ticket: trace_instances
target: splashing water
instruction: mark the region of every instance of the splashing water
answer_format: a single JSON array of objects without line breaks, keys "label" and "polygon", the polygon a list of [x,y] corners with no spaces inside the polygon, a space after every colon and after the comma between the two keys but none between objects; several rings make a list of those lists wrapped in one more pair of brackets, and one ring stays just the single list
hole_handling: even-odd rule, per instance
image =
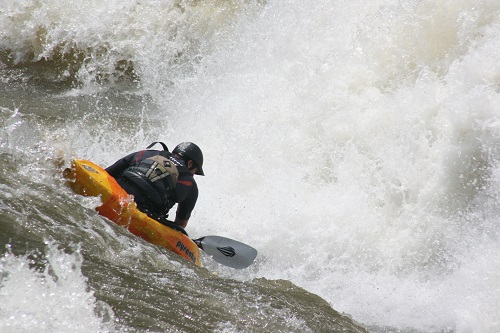
[{"label": "splashing water", "polygon": [[256,266],[237,273],[207,262],[207,267],[224,278],[251,281],[259,278],[287,280],[314,293],[374,331],[406,330],[411,331],[495,332],[499,330],[500,271],[499,240],[500,138],[499,97],[500,4],[496,1],[398,1],[352,2],[311,0],[294,3],[287,1],[187,1],[119,2],[71,1],[71,5],[54,0],[43,3],[10,1],[0,14],[2,87],[2,151],[24,162],[27,149],[44,162],[57,156],[87,158],[106,166],[125,154],[161,139],[171,145],[184,141],[194,141],[204,150],[206,176],[197,180],[202,194],[187,230],[193,235],[219,234],[244,241],[260,250]]}]

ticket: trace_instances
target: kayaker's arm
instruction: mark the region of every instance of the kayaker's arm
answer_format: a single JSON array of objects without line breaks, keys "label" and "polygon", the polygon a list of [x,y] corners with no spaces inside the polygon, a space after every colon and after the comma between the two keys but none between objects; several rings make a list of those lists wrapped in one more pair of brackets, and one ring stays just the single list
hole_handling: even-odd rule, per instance
[{"label": "kayaker's arm", "polygon": [[106,168],[106,172],[116,179],[117,178],[132,164],[133,158],[137,153],[135,152],[131,154],[130,154],[123,158],[117,161],[112,165]]},{"label": "kayaker's arm", "polygon": [[186,227],[191,216],[192,208],[193,210],[194,206],[191,206],[189,202],[184,201],[184,202],[179,203],[177,208],[175,222],[177,224],[183,228],[187,228]]},{"label": "kayaker's arm", "polygon": [[197,185],[192,176],[182,176],[178,179],[175,191],[176,197],[178,204],[177,208],[176,213],[175,223],[184,228],[186,227],[191,216],[193,210],[197,201],[198,195],[198,190]]},{"label": "kayaker's arm", "polygon": [[181,219],[177,217],[176,216],[175,223],[177,224],[183,228],[187,228],[186,227],[188,223],[189,219]]}]

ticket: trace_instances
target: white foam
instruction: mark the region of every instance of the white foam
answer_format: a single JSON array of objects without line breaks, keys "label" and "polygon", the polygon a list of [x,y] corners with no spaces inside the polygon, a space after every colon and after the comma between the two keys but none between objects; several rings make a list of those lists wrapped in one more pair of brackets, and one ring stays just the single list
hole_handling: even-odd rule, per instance
[{"label": "white foam", "polygon": [[[86,17],[78,14],[84,2],[72,1],[74,9],[64,9],[54,0],[51,6],[35,9],[8,2],[22,13],[38,13],[27,20],[21,15],[13,15],[14,25],[0,24],[3,45],[10,45],[21,54],[36,44],[37,26],[52,27],[40,55],[52,52],[51,43],[74,41],[97,52],[103,44],[111,50],[104,59],[96,55],[80,70],[78,78],[85,84],[92,85],[96,66],[113,72],[115,62],[123,56],[132,61],[145,89],[158,104],[160,108],[137,110],[137,132],[129,137],[109,124],[94,124],[92,131],[81,131],[80,124],[68,125],[64,143],[78,155],[94,156],[100,164],[110,164],[124,154],[146,146],[157,132],[170,145],[183,141],[197,142],[204,151],[206,177],[199,177],[200,198],[188,228],[192,235],[220,234],[249,243],[259,250],[257,265],[248,271],[219,273],[248,279],[259,277],[287,279],[325,298],[337,310],[352,314],[356,320],[372,325],[460,332],[495,332],[500,330],[498,257],[499,171],[500,150],[499,93],[499,1],[370,1],[272,1],[246,10],[244,2],[211,20],[217,2],[191,8],[181,14],[173,4],[160,10],[156,2],[85,2],[94,14]],[[142,119],[155,119],[158,128],[144,127]]]},{"label": "white foam", "polygon": [[[497,203],[487,199],[500,189],[489,178],[500,158],[498,124],[498,78],[499,20],[490,13],[499,11],[498,4],[468,1],[460,3],[427,1],[404,4],[382,1],[366,6],[364,2],[338,3],[307,1],[291,6],[280,0],[267,5],[253,23],[246,20],[236,35],[217,52],[207,55],[199,76],[178,88],[174,103],[165,103],[178,109],[172,140],[189,139],[200,143],[206,155],[206,177],[200,180],[201,196],[192,226],[197,232],[218,231],[254,245],[260,250],[259,269],[249,275],[289,279],[328,300],[335,309],[352,314],[357,320],[368,324],[425,330],[498,331],[500,323],[497,308],[500,294],[494,285],[500,283],[496,259],[497,237],[485,249],[476,247],[499,227],[494,220],[500,211]],[[491,264],[479,265],[469,252]],[[481,276],[487,276],[494,283],[480,284]]]},{"label": "white foam", "polygon": [[86,277],[82,275],[81,268],[83,259],[79,251],[69,254],[57,249],[56,244],[48,244],[47,263],[43,271],[38,270],[31,266],[33,261],[42,259],[42,254],[33,254],[39,259],[29,259],[25,256],[16,256],[8,251],[0,260],[1,283],[0,292],[0,331],[6,332],[106,332],[113,327],[103,323],[96,313],[99,308],[102,314],[106,313],[108,317],[113,315],[111,309],[103,303],[98,304],[92,292],[88,287]]}]

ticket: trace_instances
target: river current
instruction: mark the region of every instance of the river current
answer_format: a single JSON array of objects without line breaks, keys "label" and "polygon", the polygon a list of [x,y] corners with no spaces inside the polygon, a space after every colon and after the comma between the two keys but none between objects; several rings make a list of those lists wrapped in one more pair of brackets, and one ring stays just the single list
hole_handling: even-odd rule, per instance
[{"label": "river current", "polygon": [[[500,5],[496,0],[403,1],[157,0],[145,2],[133,0],[4,0],[0,8],[0,306],[0,332],[458,332],[500,332]],[[104,167],[131,152],[143,149],[153,141],[163,141],[172,149],[178,142],[193,141],[203,149],[205,177],[196,177],[201,195],[186,230],[193,239],[212,234],[232,238],[255,247],[260,252],[253,266],[238,271],[218,264],[205,254],[202,269],[161,248],[148,244],[95,212],[100,199],[77,196],[63,183],[62,171],[73,158],[89,159]]]}]

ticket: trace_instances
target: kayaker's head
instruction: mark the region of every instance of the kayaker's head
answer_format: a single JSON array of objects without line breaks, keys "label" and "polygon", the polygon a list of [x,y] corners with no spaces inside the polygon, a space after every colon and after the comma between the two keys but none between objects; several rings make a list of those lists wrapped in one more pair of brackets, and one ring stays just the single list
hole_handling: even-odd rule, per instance
[{"label": "kayaker's head", "polygon": [[203,164],[203,154],[200,148],[195,144],[191,142],[184,142],[177,145],[171,153],[179,155],[185,162],[188,168],[193,174],[205,176],[202,168]]}]

